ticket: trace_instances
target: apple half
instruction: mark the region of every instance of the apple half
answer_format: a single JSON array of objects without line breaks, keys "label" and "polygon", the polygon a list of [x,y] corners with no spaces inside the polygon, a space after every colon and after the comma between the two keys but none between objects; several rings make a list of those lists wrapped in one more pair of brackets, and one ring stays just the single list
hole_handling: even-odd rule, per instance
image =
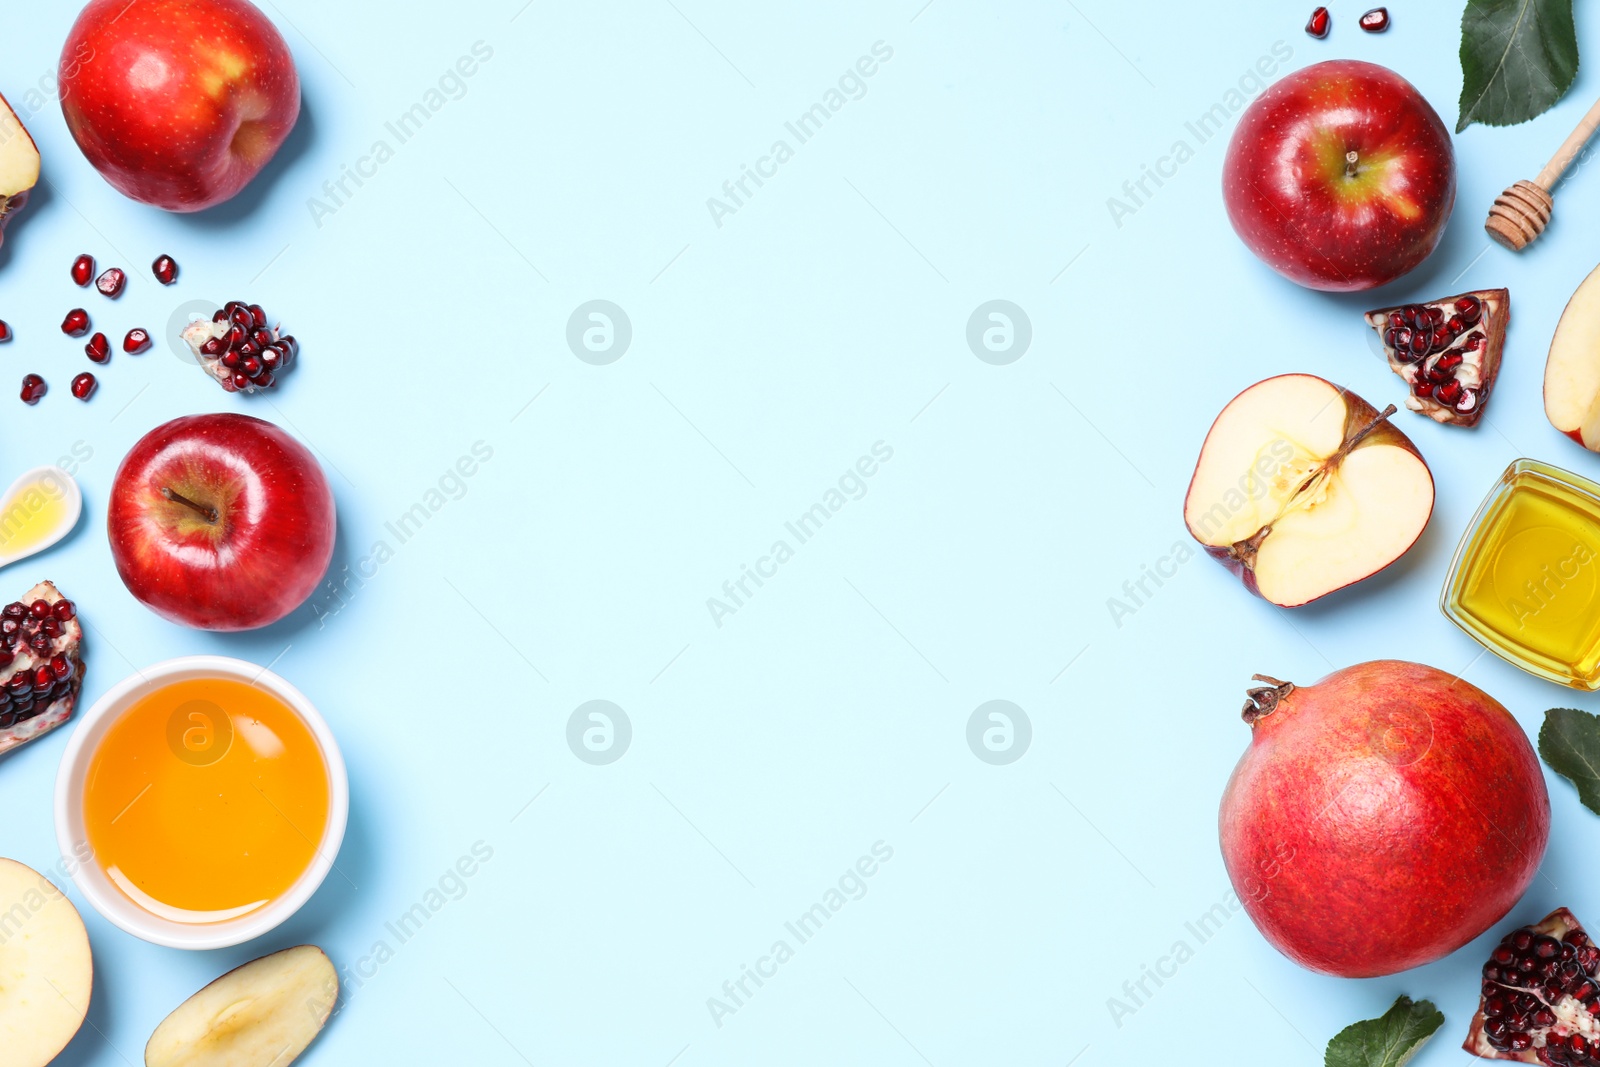
[{"label": "apple half", "polygon": [[1431,516],[1435,493],[1431,471],[1412,442],[1387,420],[1396,407],[1379,412],[1359,396],[1311,374],[1288,374],[1261,381],[1238,394],[1219,414],[1204,441],[1185,502],[1185,525],[1207,553],[1236,573],[1251,592],[1282,607],[1300,606],[1373,575],[1401,557],[1418,539]]},{"label": "apple half", "polygon": [[1546,416],[1556,429],[1591,451],[1600,451],[1600,266],[1584,279],[1570,299],[1556,327],[1546,364],[1543,392]]},{"label": "apple half", "polygon": [[84,924],[70,900],[43,875],[16,861],[0,858],[0,1063],[8,1067],[45,1067],[70,1043],[85,1019],[92,993],[93,971],[91,951]]},{"label": "apple half", "polygon": [[325,1026],[338,997],[338,976],[333,964],[320,948],[304,944],[261,957],[223,975],[185,1001],[156,1028],[145,1049],[145,1067],[286,1067],[300,1056]]},{"label": "apple half", "polygon": [[3,240],[4,228],[12,216],[27,204],[30,193],[40,178],[40,154],[31,136],[4,97],[0,94],[0,240]]}]

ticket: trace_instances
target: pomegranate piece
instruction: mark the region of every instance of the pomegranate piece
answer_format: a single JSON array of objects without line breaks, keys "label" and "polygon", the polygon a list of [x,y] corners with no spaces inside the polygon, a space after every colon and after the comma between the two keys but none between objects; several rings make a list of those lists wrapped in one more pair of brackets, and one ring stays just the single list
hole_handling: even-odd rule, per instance
[{"label": "pomegranate piece", "polygon": [[87,401],[97,387],[97,381],[94,375],[88,372],[83,372],[74,377],[71,383],[71,391],[73,396],[82,401]]},{"label": "pomegranate piece", "polygon": [[1308,35],[1320,39],[1326,38],[1330,29],[1331,18],[1327,7],[1317,7],[1313,12],[1305,28]]},{"label": "pomegranate piece", "polygon": [[1537,924],[1521,927],[1504,936],[1483,967],[1479,1009],[1472,1021],[1464,1048],[1480,1058],[1552,1065],[1590,1065],[1600,1063],[1600,953],[1571,912],[1561,907]]},{"label": "pomegranate piece", "polygon": [[131,329],[126,335],[123,344],[123,348],[126,353],[133,354],[140,354],[151,346],[151,340],[147,331],[141,328]]},{"label": "pomegranate piece", "polygon": [[152,271],[157,280],[164,285],[171,285],[177,280],[178,266],[171,256],[162,254],[152,264]]},{"label": "pomegranate piece", "polygon": [[1380,7],[1368,11],[1360,17],[1359,24],[1364,31],[1372,33],[1382,33],[1389,27],[1389,16],[1386,8]]},{"label": "pomegranate piece", "polygon": [[103,333],[96,332],[85,346],[85,353],[91,361],[101,364],[108,362],[110,352],[110,342]]},{"label": "pomegranate piece", "polygon": [[240,301],[231,301],[214,313],[212,320],[192,322],[181,334],[200,364],[226,391],[248,393],[273,387],[284,369],[291,365],[299,351],[294,336],[280,335],[277,327],[268,325],[268,318],[261,306]]},{"label": "pomegranate piece", "polygon": [[122,269],[113,267],[102,273],[96,281],[96,288],[104,295],[110,298],[117,298],[122,292],[126,283],[126,275]]},{"label": "pomegranate piece", "polygon": [[33,405],[46,394],[47,387],[43,378],[37,374],[30,373],[23,377],[20,395],[22,400],[28,404]]},{"label": "pomegranate piece", "polygon": [[1472,427],[1479,421],[1499,370],[1510,313],[1508,289],[1479,290],[1430,302],[1369,311],[1364,318],[1381,337],[1390,368],[1412,388],[1406,406],[1441,423]]},{"label": "pomegranate piece", "polygon": [[83,253],[74,262],[71,269],[71,276],[74,283],[81,287],[87,287],[94,274],[95,262],[92,256]]},{"label": "pomegranate piece", "polygon": [[0,753],[30,741],[67,722],[75,708],[83,677],[81,654],[82,629],[72,602],[64,598],[53,584],[45,580],[26,593],[23,598],[0,609]]},{"label": "pomegranate piece", "polygon": [[69,311],[62,324],[62,331],[69,336],[81,336],[87,332],[90,324],[88,313],[83,309],[79,308]]}]

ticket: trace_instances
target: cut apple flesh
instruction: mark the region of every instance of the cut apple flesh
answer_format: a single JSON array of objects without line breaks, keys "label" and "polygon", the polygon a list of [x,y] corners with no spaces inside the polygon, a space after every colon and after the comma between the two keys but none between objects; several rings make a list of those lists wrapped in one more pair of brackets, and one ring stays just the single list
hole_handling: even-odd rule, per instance
[{"label": "cut apple flesh", "polygon": [[1185,521],[1192,535],[1215,557],[1239,574],[1251,591],[1280,606],[1297,606],[1370,576],[1400,557],[1416,540],[1430,517],[1434,498],[1432,476],[1411,442],[1386,419],[1362,399],[1312,375],[1295,374],[1269,379],[1246,390],[1222,410],[1206,439],[1185,504]]},{"label": "cut apple flesh", "polygon": [[86,1016],[92,992],[92,958],[85,928],[75,907],[54,885],[33,869],[11,860],[0,859],[0,1065],[7,1067],[45,1067],[70,1043]]},{"label": "cut apple flesh", "polygon": [[33,140],[4,97],[0,95],[0,230],[11,214],[25,206],[30,192],[37,183],[40,175],[40,155]]},{"label": "cut apple flesh", "polygon": [[1544,382],[1544,400],[1547,417],[1554,427],[1592,451],[1600,451],[1600,267],[1586,277],[1570,300],[1557,325],[1548,356]]},{"label": "cut apple flesh", "polygon": [[328,957],[316,946],[298,946],[262,957],[225,974],[184,1002],[158,1026],[145,1048],[145,1067],[287,1067],[310,1045],[325,1024],[337,1000],[338,976]]}]

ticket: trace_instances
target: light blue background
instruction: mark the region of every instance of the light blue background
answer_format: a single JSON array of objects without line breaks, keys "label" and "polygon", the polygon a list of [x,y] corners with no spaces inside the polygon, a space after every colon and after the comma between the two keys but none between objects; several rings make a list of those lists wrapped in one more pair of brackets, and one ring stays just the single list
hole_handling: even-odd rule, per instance
[{"label": "light blue background", "polygon": [[[18,334],[1,352],[0,481],[85,443],[86,520],[68,544],[3,576],[7,597],[53,577],[93,625],[87,701],[141,664],[201,651],[271,662],[320,705],[344,744],[355,800],[339,869],[300,916],[255,945],[191,955],[136,942],[84,908],[99,967],[90,1021],[61,1064],[132,1064],[163,1015],[220,972],[271,949],[313,940],[349,969],[480,840],[494,858],[348,999],[305,1063],[975,1064],[1319,1062],[1328,1036],[1405,994],[1435,999],[1449,1021],[1417,1064],[1457,1063],[1488,938],[1422,971],[1360,983],[1310,975],[1279,957],[1239,914],[1202,946],[1184,928],[1228,893],[1213,825],[1219,793],[1249,734],[1237,711],[1253,671],[1307,681],[1354,662],[1392,655],[1466,673],[1535,730],[1547,706],[1595,704],[1485,656],[1434,607],[1451,551],[1482,495],[1511,459],[1534,455],[1595,477],[1600,464],[1546,424],[1539,396],[1545,349],[1565,299],[1600,256],[1600,175],[1582,172],[1558,193],[1557,223],[1521,258],[1486,245],[1481,218],[1499,189],[1536,171],[1600,88],[1586,69],[1568,100],[1533,124],[1461,134],[1459,206],[1438,255],[1388,292],[1335,298],[1296,289],[1253,260],[1229,230],[1218,193],[1223,138],[1199,146],[1185,129],[1282,40],[1294,67],[1351,55],[1395,66],[1454,124],[1458,3],[1396,3],[1388,35],[1362,35],[1346,3],[1322,43],[1300,32],[1311,5],[1006,2],[747,4],[692,0],[580,5],[508,0],[370,5],[273,0],[304,80],[305,115],[278,163],[235,204],[200,218],[171,217],[120,198],[80,158],[53,102],[28,117],[49,181],[0,249],[0,313]],[[1197,555],[1118,627],[1106,601],[1187,540],[1179,506],[1204,429],[1243,385],[1286,370],[1320,373],[1379,403],[1403,400],[1357,312],[1382,303],[1507,284],[1516,320],[1487,422],[1471,433],[1399,415],[1436,474],[1439,506],[1421,543],[1385,575],[1291,615],[1251,598],[1219,567]],[[289,427],[322,455],[339,502],[339,565],[355,567],[381,538],[397,551],[358,592],[251,636],[208,636],[156,620],[117,581],[102,534],[106,492],[124,450],[159,421],[200,410],[247,410]],[[233,398],[165,350],[113,359],[91,404],[67,395],[84,357],[56,324],[84,300],[100,326],[161,328],[183,300],[258,300],[304,342],[304,359],[269,398]],[[0,763],[1,851],[43,869],[56,862],[49,800],[66,729]],[[1508,923],[1564,905],[1600,923],[1592,860],[1600,824],[1553,778],[1554,837],[1540,877]],[[720,629],[705,604],[881,440],[894,457]],[[50,72],[74,11],[62,4],[17,16],[0,43],[0,87],[19,107]],[[990,699],[1014,700],[1032,720],[1032,747],[1008,766],[981,763],[965,741],[968,716]],[[580,762],[565,742],[569,715],[593,699],[614,700],[632,719],[632,747],[607,767]],[[572,310],[597,297],[627,310],[634,341],[612,366],[582,363],[564,341]],[[964,340],[968,315],[992,298],[1026,309],[1033,346],[1008,367],[980,362]],[[480,40],[494,57],[405,145],[384,130]],[[880,40],[894,55],[807,145],[784,130]],[[880,840],[894,855],[807,945],[784,930]],[[480,440],[494,457],[404,546],[385,531]],[[781,137],[796,155],[719,228],[705,203]],[[1106,1002],[1182,938],[1196,955],[1120,1028]],[[783,937],[796,955],[719,1028],[706,1002]],[[1196,155],[1118,227],[1105,202],[1183,137]],[[395,154],[333,214],[315,220],[307,202],[383,138]],[[80,251],[131,271],[118,305],[72,287],[66,269]],[[15,382],[36,369],[53,390],[35,409],[14,400]],[[163,291],[146,270],[159,251],[178,257],[182,282]]]}]

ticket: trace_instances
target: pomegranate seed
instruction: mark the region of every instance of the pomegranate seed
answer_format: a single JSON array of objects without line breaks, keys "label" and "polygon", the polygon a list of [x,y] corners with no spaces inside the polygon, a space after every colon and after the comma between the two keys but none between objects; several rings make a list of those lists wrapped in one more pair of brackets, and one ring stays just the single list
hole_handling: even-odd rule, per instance
[{"label": "pomegranate seed", "polygon": [[248,388],[251,383],[248,377],[241,372],[236,371],[231,378],[231,382],[236,390],[243,390]]},{"label": "pomegranate seed", "polygon": [[11,340],[13,335],[11,329],[7,323],[0,319],[0,342],[7,342]]},{"label": "pomegranate seed", "polygon": [[45,395],[47,387],[43,378],[36,374],[28,374],[22,379],[21,398],[25,403],[32,405]]},{"label": "pomegranate seed", "polygon": [[1445,319],[1445,314],[1443,309],[1437,306],[1428,306],[1425,310],[1427,320],[1434,326],[1442,325]]},{"label": "pomegranate seed", "polygon": [[83,372],[74,377],[71,383],[71,391],[73,396],[82,401],[88,400],[97,387],[97,381],[94,375],[88,372]]},{"label": "pomegranate seed", "polygon": [[86,287],[93,276],[95,264],[94,258],[87,254],[81,254],[74,262],[71,269],[72,280],[80,287]]},{"label": "pomegranate seed", "polygon": [[279,366],[282,358],[281,352],[275,347],[264,348],[259,357],[265,369],[270,370]]},{"label": "pomegranate seed", "polygon": [[126,334],[123,344],[124,352],[131,354],[138,354],[150,347],[151,341],[148,332],[140,327],[131,330]]},{"label": "pomegranate seed", "polygon": [[63,621],[68,621],[75,617],[75,606],[71,601],[65,600],[61,600],[56,602],[53,608],[53,614],[59,619]]},{"label": "pomegranate seed", "polygon": [[91,361],[102,364],[108,362],[110,351],[110,344],[104,333],[96,332],[85,346],[85,353]]},{"label": "pomegranate seed", "polygon": [[264,328],[256,328],[249,339],[259,347],[257,348],[263,348],[272,343],[274,339],[271,332]]},{"label": "pomegranate seed", "polygon": [[84,309],[78,308],[70,311],[65,318],[61,327],[64,333],[70,336],[81,336],[88,331],[90,323],[89,315]]},{"label": "pomegranate seed", "polygon": [[30,606],[29,612],[32,617],[36,619],[41,619],[51,614],[52,609],[50,603],[42,599],[37,599]]},{"label": "pomegranate seed", "polygon": [[178,267],[175,261],[171,256],[163,254],[157,257],[152,266],[152,270],[156,278],[164,285],[172,285],[177,279]]},{"label": "pomegranate seed", "polygon": [[252,304],[247,306],[253,323],[256,328],[265,328],[267,325],[267,318],[266,314],[260,305]]},{"label": "pomegranate seed", "polygon": [[230,321],[236,326],[248,331],[255,327],[253,316],[248,307],[237,305],[229,317]]},{"label": "pomegranate seed", "polygon": [[1407,325],[1404,317],[1399,310],[1392,312],[1389,316],[1389,326],[1394,329],[1399,329]]},{"label": "pomegranate seed", "polygon": [[1460,315],[1454,315],[1447,320],[1445,327],[1453,336],[1457,336],[1464,332],[1466,325]]},{"label": "pomegranate seed", "polygon": [[73,671],[70,661],[63,655],[58,654],[52,657],[50,664],[51,672],[57,680],[64,680],[70,677]]},{"label": "pomegranate seed", "polygon": [[1330,26],[1330,16],[1327,7],[1317,7],[1313,12],[1306,26],[1306,34],[1318,39],[1327,38]]},{"label": "pomegranate seed", "polygon": [[243,358],[237,351],[228,351],[221,356],[221,364],[231,370],[237,368]]},{"label": "pomegranate seed", "polygon": [[247,376],[253,379],[258,377],[264,368],[260,359],[255,356],[246,356],[240,361],[239,369]]},{"label": "pomegranate seed", "polygon": [[222,353],[225,349],[225,344],[223,338],[210,338],[201,347],[202,354],[213,356]]},{"label": "pomegranate seed", "polygon": [[1382,33],[1389,27],[1389,16],[1386,8],[1379,7],[1368,11],[1360,17],[1359,24],[1362,29],[1371,33]]},{"label": "pomegranate seed", "polygon": [[1464,362],[1464,356],[1459,353],[1447,353],[1439,358],[1437,362],[1438,367],[1444,370],[1452,371]]},{"label": "pomegranate seed", "polygon": [[1424,376],[1419,375],[1413,385],[1413,391],[1414,395],[1420,398],[1425,398],[1431,396],[1434,387],[1433,383],[1429,382]]},{"label": "pomegranate seed", "polygon": [[1437,384],[1443,383],[1452,379],[1453,375],[1448,369],[1442,368],[1439,361],[1435,360],[1424,370],[1424,375],[1428,381]]},{"label": "pomegranate seed", "polygon": [[212,322],[219,323],[227,321],[228,317],[228,313],[220,309],[214,313]]},{"label": "pomegranate seed", "polygon": [[246,327],[238,324],[233,324],[226,336],[226,341],[229,348],[235,348],[244,343],[248,335]]},{"label": "pomegranate seed", "polygon": [[1481,334],[1474,333],[1468,336],[1461,346],[1461,351],[1466,352],[1472,352],[1477,350],[1482,347],[1484,339]]},{"label": "pomegranate seed", "polygon": [[113,267],[102,273],[96,281],[96,288],[104,295],[110,298],[117,298],[122,292],[126,283],[126,276],[123,270]]},{"label": "pomegranate seed", "polygon": [[270,369],[263,369],[255,381],[258,388],[269,388],[275,383],[275,377]]},{"label": "pomegranate seed", "polygon": [[1559,955],[1560,943],[1555,939],[1546,935],[1541,935],[1535,941],[1533,947],[1534,954],[1542,959],[1551,959]]}]

